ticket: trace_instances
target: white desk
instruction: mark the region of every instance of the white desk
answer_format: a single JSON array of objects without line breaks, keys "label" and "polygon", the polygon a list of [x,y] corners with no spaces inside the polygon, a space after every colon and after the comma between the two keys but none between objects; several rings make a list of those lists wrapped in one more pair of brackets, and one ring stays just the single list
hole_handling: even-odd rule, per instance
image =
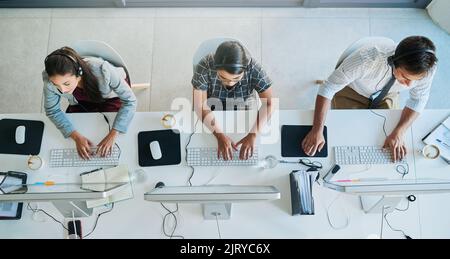
[{"label": "white desk", "polygon": [[[413,123],[412,131],[414,138],[414,142],[416,157],[415,163],[417,175],[418,178],[429,178],[450,179],[450,166],[440,158],[436,160],[430,160],[426,159],[418,153],[418,150],[422,149],[424,145],[421,139],[434,128],[438,124],[446,119],[450,114],[450,110],[427,110]],[[450,234],[450,221],[448,220],[450,213],[450,194],[445,193],[443,194],[419,195],[418,197],[421,225],[422,238],[449,238]]]},{"label": "white desk", "polygon": [[[271,170],[263,170],[256,167],[196,168],[192,183],[196,185],[204,184],[215,177],[211,184],[224,184],[275,185],[281,192],[281,199],[273,202],[247,203],[233,204],[231,220],[219,221],[222,238],[366,238],[371,235],[380,233],[381,214],[365,214],[360,208],[360,202],[357,196],[341,194],[322,187],[315,187],[314,192],[315,207],[316,216],[291,216],[289,173],[299,166],[282,164]],[[134,199],[117,203],[113,211],[101,217],[96,230],[90,237],[95,238],[164,238],[162,231],[162,218],[166,212],[158,203],[144,201],[143,194],[152,189],[157,182],[162,181],[167,185],[186,185],[190,172],[184,161],[184,148],[189,134],[182,133],[181,140],[182,164],[175,166],[151,167],[142,168],[146,173],[146,181],[134,183]],[[382,128],[383,120],[368,111],[331,111],[327,119],[328,133],[329,158],[315,159],[322,162],[325,168],[323,172],[328,171],[334,156],[331,147],[338,145],[382,145],[385,137]],[[25,209],[21,221],[0,221],[0,238],[60,238],[64,236],[61,226],[49,219],[44,223],[34,221],[31,217],[31,212]],[[127,134],[119,136],[118,143],[122,149],[121,164],[127,164],[131,172],[138,169],[137,134],[142,131],[163,129],[160,120],[164,113],[137,113]],[[29,182],[51,180],[58,182],[80,182],[78,174],[90,168],[51,168],[45,167],[35,172],[26,169],[26,156],[6,155],[0,154],[1,171],[12,170],[28,172]],[[178,227],[175,233],[190,238],[218,238],[216,222],[203,220],[200,204],[179,204]],[[14,114],[12,115],[0,115],[0,118],[15,118],[41,120],[45,122],[44,138],[40,155],[48,162],[50,148],[75,147],[71,139],[64,139],[51,122],[42,114]],[[79,131],[97,144],[107,132],[107,126],[100,114],[69,114]],[[421,237],[418,203],[413,203],[407,212],[390,216],[390,223],[396,227],[404,229],[410,235],[416,238]],[[313,111],[281,111],[274,114],[273,121],[280,121],[276,128],[278,133],[281,125],[312,124]],[[348,228],[334,231],[327,222],[326,209],[337,195],[341,195],[330,210],[334,223],[338,226],[345,222],[345,210],[351,218]],[[270,154],[281,158],[280,138],[274,143],[259,146],[260,159]],[[377,111],[388,116],[387,128],[388,134],[398,121],[401,111]],[[88,233],[93,225],[95,216],[82,220],[84,233]],[[213,141],[212,136],[194,136],[190,145],[195,145],[205,141]],[[61,217],[51,204],[39,204],[44,208],[61,219]],[[400,238],[401,236],[385,227],[384,237]],[[411,131],[407,132],[407,144],[409,151],[414,149]],[[233,113],[226,112],[227,123],[235,123]],[[377,168],[373,167],[367,173],[381,173]],[[409,177],[415,177],[416,171],[413,165]],[[390,177],[398,177],[394,171],[385,173]],[[413,162],[413,152],[409,152],[408,159]],[[219,113],[215,115],[220,122],[223,114]],[[115,115],[110,114],[111,121]]]}]

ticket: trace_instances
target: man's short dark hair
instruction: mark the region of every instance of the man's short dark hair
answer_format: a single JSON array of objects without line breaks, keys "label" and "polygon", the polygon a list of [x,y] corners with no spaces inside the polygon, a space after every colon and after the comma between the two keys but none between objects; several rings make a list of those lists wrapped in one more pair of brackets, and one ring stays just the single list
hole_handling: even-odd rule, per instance
[{"label": "man's short dark hair", "polygon": [[[421,36],[411,36],[401,41],[397,47],[395,52],[394,63],[395,67],[400,67],[415,75],[420,75],[424,73],[429,72],[437,62],[438,59],[434,53],[436,50],[434,43],[429,39],[425,37]],[[419,52],[408,54],[415,51],[419,51]],[[427,52],[426,50],[432,50]]]}]

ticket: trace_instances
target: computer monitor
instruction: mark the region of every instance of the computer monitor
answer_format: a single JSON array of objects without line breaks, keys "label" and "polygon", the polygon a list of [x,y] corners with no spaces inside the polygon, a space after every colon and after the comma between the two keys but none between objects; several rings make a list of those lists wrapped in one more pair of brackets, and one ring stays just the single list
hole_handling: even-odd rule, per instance
[{"label": "computer monitor", "polygon": [[388,212],[394,210],[402,198],[412,195],[417,194],[450,193],[450,180],[432,178],[404,179],[392,179],[378,180],[374,177],[372,180],[368,177],[367,181],[333,181],[332,178],[340,169],[335,167],[331,169],[329,173],[324,176],[324,186],[331,189],[341,192],[358,195],[360,196],[362,209],[367,213],[375,213],[384,210]]},{"label": "computer monitor", "polygon": [[267,201],[280,199],[280,193],[276,187],[272,186],[260,186],[238,185],[215,185],[193,186],[165,186],[161,183],[158,183],[154,189],[144,194],[144,199],[148,201],[168,203],[202,203],[204,219],[229,219],[231,216],[231,204],[234,203],[246,202]]},{"label": "computer monitor", "polygon": [[0,201],[33,202],[52,202],[58,210],[62,213],[64,217],[79,217],[90,216],[92,213],[92,208],[87,207],[86,201],[106,198],[121,191],[130,186],[130,183],[86,184],[70,184],[66,183],[64,184],[45,185],[43,184],[29,184],[10,186],[2,186],[0,189]]}]

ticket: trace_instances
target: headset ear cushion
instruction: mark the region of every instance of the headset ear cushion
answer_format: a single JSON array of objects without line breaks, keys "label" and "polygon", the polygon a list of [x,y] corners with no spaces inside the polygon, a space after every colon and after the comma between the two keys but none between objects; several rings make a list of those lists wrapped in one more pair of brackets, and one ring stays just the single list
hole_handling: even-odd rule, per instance
[{"label": "headset ear cushion", "polygon": [[394,65],[394,56],[389,56],[391,57],[388,57],[387,61],[389,66],[393,67]]},{"label": "headset ear cushion", "polygon": [[81,67],[79,67],[79,73],[78,71],[79,76],[82,76],[83,75],[83,71]]}]

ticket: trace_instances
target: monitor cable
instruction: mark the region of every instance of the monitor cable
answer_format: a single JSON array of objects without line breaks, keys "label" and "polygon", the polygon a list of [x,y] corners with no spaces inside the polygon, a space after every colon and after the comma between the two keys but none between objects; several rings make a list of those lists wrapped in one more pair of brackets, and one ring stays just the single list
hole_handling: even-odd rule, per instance
[{"label": "monitor cable", "polygon": [[[110,206],[109,210],[103,212],[97,215],[95,223],[93,228],[89,233],[82,237],[85,238],[89,236],[94,232],[96,228],[100,217],[105,214],[110,213],[114,208],[114,203],[111,203]],[[106,208],[109,205],[105,205]]]},{"label": "monitor cable", "polygon": [[[176,203],[176,209],[173,211],[168,208],[162,203],[160,203],[161,205],[167,212],[164,216],[163,219],[163,232],[165,236],[171,238],[169,239],[175,238],[179,238],[184,239],[184,236],[180,235],[174,235],[174,233],[176,230],[178,224],[177,217],[174,213],[178,212],[178,203]],[[170,215],[173,217],[174,221],[174,225],[171,233],[169,235],[166,231],[166,220],[169,215]]]},{"label": "monitor cable", "polygon": [[[37,208],[31,208],[33,207],[29,204],[31,203],[27,203],[27,209],[33,212],[33,214],[35,214],[41,212],[43,213],[54,221],[59,224],[67,231],[69,231],[69,229],[60,221],[56,219],[57,218],[53,216],[44,210],[36,207]],[[85,238],[92,234],[95,230],[97,226],[99,219],[102,215],[106,214],[112,211],[114,207],[114,203],[112,203],[110,209],[97,215],[95,223],[93,229],[86,235],[82,237]]]},{"label": "monitor cable", "polygon": [[27,203],[27,210],[29,210],[33,212],[33,216],[34,218],[34,214],[41,212],[43,213],[54,221],[59,224],[67,231],[69,231],[69,229],[60,221],[56,219],[57,218],[53,216],[44,210],[43,209],[39,209],[36,204],[36,208],[31,208],[33,207],[29,204],[31,203]]},{"label": "monitor cable", "polygon": [[405,209],[403,209],[395,208],[394,211],[385,213],[384,210],[390,208],[388,207],[383,206],[382,215],[381,234],[381,239],[383,236],[383,225],[384,221],[385,221],[389,228],[393,231],[402,233],[403,237],[406,239],[412,239],[412,237],[411,236],[406,234],[403,230],[395,228],[391,225],[387,217],[390,214],[396,211],[406,212],[409,208],[410,207],[410,203],[416,201],[416,196],[412,195],[411,195],[407,197],[407,205]]},{"label": "monitor cable", "polygon": [[215,215],[217,228],[219,239],[222,239],[219,225],[218,218],[218,213],[217,212],[213,213],[214,217]]}]

